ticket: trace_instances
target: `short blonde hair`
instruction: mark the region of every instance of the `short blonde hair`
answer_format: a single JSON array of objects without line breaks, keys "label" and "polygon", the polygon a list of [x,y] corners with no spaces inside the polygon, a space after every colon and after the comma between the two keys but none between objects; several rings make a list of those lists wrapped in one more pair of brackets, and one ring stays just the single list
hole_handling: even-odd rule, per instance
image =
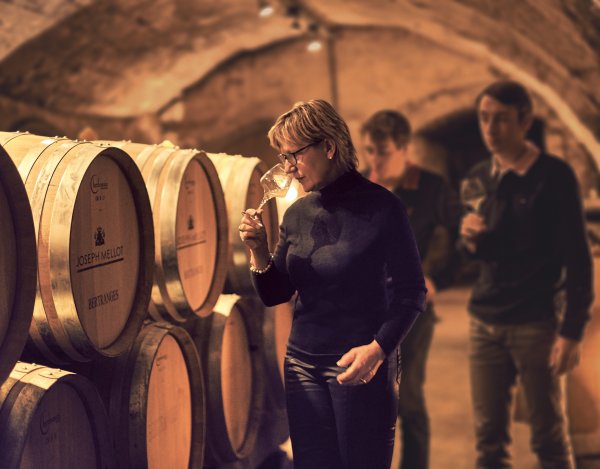
[{"label": "short blonde hair", "polygon": [[291,144],[304,145],[326,139],[335,143],[336,151],[334,155],[334,163],[347,170],[354,169],[358,167],[358,161],[355,148],[352,142],[348,126],[331,104],[324,100],[319,99],[295,103],[292,109],[279,116],[269,131],[268,136],[271,146],[279,150],[284,143]]}]

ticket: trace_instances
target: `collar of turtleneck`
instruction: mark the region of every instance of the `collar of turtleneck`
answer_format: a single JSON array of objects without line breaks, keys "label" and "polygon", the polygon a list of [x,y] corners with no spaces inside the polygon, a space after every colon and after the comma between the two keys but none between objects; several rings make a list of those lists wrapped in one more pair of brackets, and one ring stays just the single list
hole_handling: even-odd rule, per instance
[{"label": "collar of turtleneck", "polygon": [[322,196],[326,196],[339,193],[344,192],[352,188],[356,185],[359,180],[364,179],[356,169],[351,169],[342,174],[342,175],[332,182],[318,191]]}]

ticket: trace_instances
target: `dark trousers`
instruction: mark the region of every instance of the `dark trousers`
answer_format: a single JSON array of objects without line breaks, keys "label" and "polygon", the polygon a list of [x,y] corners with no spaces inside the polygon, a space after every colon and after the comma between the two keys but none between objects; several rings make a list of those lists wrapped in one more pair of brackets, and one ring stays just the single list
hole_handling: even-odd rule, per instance
[{"label": "dark trousers", "polygon": [[569,469],[573,467],[571,450],[565,427],[565,420],[561,400],[560,380],[552,375],[549,365],[550,352],[556,336],[556,321],[551,320],[519,325],[491,325],[472,318],[470,328],[470,374],[476,431],[477,468],[511,468],[512,464],[508,447],[511,440],[509,433],[511,393],[518,372],[523,387],[532,434],[531,445],[543,469]]},{"label": "dark trousers", "polygon": [[383,363],[372,380],[367,385],[343,386],[337,383],[336,376],[345,370],[334,363],[342,356],[314,356],[288,351],[284,364],[287,408],[295,469],[389,469],[393,450],[395,422],[397,411],[397,356],[395,352]]},{"label": "dark trousers", "polygon": [[433,336],[435,320],[435,315],[430,303],[424,312],[420,314],[415,323],[401,345],[402,369],[402,377],[399,392],[399,413],[401,428],[401,469],[427,469],[429,465],[430,430],[424,392],[426,362]]}]

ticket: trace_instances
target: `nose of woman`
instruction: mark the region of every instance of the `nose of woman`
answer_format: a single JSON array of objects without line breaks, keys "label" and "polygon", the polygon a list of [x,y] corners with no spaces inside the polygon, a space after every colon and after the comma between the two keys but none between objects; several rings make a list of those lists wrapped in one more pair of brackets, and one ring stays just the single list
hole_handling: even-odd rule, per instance
[{"label": "nose of woman", "polygon": [[298,170],[295,164],[291,164],[290,162],[286,160],[284,164],[284,170],[286,174],[292,173]]}]

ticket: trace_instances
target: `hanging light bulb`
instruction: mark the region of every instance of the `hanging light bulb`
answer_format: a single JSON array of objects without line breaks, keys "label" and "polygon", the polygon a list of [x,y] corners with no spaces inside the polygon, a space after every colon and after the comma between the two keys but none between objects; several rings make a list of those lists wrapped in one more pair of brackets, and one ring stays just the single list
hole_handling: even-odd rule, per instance
[{"label": "hanging light bulb", "polygon": [[272,16],[274,12],[274,9],[272,5],[266,0],[260,0],[259,3],[259,17],[264,18],[266,18]]},{"label": "hanging light bulb", "polygon": [[311,22],[308,27],[308,31],[310,38],[310,40],[307,46],[307,50],[314,53],[319,52],[322,48],[322,42],[318,34],[319,28],[319,24],[315,22]]},{"label": "hanging light bulb", "polygon": [[317,39],[314,39],[309,42],[307,46],[307,50],[310,52],[317,52],[321,50],[322,48],[322,44],[321,40]]}]

